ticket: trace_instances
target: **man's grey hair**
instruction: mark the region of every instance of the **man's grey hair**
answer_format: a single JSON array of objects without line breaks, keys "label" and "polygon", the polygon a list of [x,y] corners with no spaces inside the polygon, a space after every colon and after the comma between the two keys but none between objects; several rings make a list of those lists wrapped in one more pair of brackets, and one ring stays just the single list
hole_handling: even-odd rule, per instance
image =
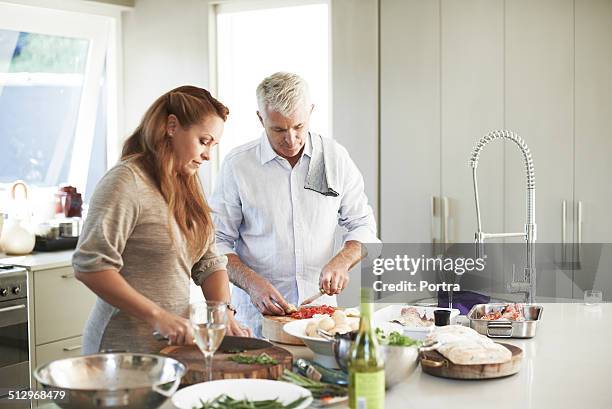
[{"label": "man's grey hair", "polygon": [[258,86],[256,92],[259,110],[262,115],[265,111],[266,105],[270,110],[278,112],[285,116],[288,116],[294,113],[298,107],[302,104],[306,106],[310,105],[310,98],[308,85],[305,80],[298,75],[286,72],[277,72],[265,78]]}]

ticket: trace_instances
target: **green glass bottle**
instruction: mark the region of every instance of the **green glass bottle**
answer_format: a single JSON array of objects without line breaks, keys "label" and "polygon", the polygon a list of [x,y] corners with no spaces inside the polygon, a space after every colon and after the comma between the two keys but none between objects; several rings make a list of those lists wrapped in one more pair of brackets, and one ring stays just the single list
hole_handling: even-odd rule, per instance
[{"label": "green glass bottle", "polygon": [[359,331],[351,349],[348,365],[349,379],[349,408],[354,409],[384,409],[385,389],[384,364],[380,347],[375,334],[371,326],[371,318],[373,313],[372,294],[371,289],[361,289],[361,314]]}]

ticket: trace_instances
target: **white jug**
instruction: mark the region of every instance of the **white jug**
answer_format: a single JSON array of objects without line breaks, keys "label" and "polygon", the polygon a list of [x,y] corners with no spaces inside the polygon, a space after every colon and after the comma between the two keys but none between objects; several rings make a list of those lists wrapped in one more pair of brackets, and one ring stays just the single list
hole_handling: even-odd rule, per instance
[{"label": "white jug", "polygon": [[[13,255],[22,255],[31,253],[35,244],[35,235],[29,224],[27,211],[28,189],[26,184],[21,181],[17,181],[12,186],[11,191],[13,208],[20,214],[8,219],[5,223],[2,229],[0,239],[0,246],[6,254]],[[23,199],[17,197],[16,191],[19,186],[22,187],[24,195]]]}]

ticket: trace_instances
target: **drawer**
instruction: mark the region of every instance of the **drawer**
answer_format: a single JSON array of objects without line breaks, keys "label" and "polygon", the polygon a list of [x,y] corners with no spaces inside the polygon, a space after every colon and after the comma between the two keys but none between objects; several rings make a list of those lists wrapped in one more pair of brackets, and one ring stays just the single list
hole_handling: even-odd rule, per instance
[{"label": "drawer", "polygon": [[95,294],[75,278],[72,267],[34,271],[34,307],[35,335],[36,345],[44,344],[58,340],[78,336],[82,334],[85,322],[96,299]]},{"label": "drawer", "polygon": [[35,368],[54,360],[72,357],[81,356],[82,354],[82,336],[76,337],[47,344],[38,346],[36,348],[36,359]]},{"label": "drawer", "polygon": [[[36,348],[35,356],[36,362],[33,362],[32,371],[36,368],[51,361],[65,358],[74,357],[82,355],[82,336],[76,337],[47,344],[38,346]],[[32,408],[42,407],[46,408],[51,407],[56,408],[56,406],[51,404],[49,400],[32,400]],[[31,380],[34,390],[42,391],[43,387],[35,380],[32,373],[32,378]]]}]

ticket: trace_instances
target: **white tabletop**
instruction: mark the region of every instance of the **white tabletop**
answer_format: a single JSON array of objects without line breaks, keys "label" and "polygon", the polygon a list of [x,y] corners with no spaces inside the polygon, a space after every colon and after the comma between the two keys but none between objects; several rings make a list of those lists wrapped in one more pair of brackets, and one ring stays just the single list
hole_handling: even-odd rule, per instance
[{"label": "white tabletop", "polygon": [[[500,409],[537,409],[544,408],[567,409],[585,408],[594,409],[612,409],[612,381],[609,376],[612,365],[612,304],[603,304],[593,307],[576,304],[542,304],[544,308],[542,319],[535,338],[525,340],[507,339],[503,341],[521,347],[524,351],[523,366],[518,374],[503,379],[465,381],[437,378],[424,373],[419,368],[406,380],[387,391],[385,405],[386,409],[438,409],[442,408],[461,409],[495,408]],[[312,353],[305,347],[285,347],[297,357],[312,358]],[[174,409],[169,400],[161,409]],[[337,408],[346,408],[346,405],[338,405]]]}]

